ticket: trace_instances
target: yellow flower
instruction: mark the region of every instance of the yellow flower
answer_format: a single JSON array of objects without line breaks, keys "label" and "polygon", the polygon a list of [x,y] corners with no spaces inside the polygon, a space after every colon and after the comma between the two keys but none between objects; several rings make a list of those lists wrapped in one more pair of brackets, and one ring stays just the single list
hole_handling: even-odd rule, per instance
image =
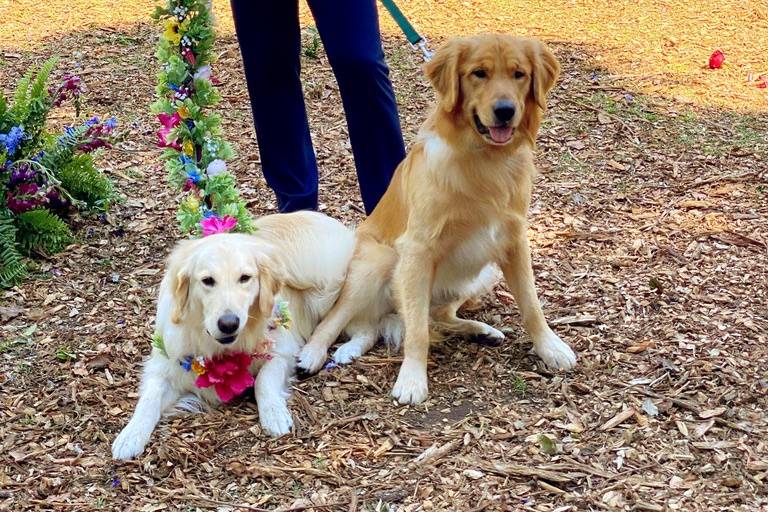
[{"label": "yellow flower", "polygon": [[183,143],[182,149],[183,147],[183,152],[188,156],[192,156],[194,153],[194,147],[191,141],[187,140]]},{"label": "yellow flower", "polygon": [[181,106],[178,110],[179,115],[182,119],[186,119],[190,117],[190,113],[188,108],[185,106]]},{"label": "yellow flower", "polygon": [[165,30],[162,36],[171,43],[176,45],[180,44],[181,39],[180,26],[176,19],[170,18],[172,19],[167,20],[165,26]]},{"label": "yellow flower", "polygon": [[204,365],[197,359],[194,359],[191,368],[194,373],[199,376],[205,373],[206,373],[206,369]]},{"label": "yellow flower", "polygon": [[190,194],[192,195],[189,195],[186,201],[186,205],[185,205],[190,212],[193,212],[198,210],[200,206],[200,202],[198,198],[195,194]]}]

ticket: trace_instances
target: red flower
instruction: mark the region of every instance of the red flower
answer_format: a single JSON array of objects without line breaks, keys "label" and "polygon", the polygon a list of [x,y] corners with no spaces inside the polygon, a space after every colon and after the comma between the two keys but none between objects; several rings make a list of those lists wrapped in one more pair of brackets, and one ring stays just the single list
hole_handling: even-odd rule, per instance
[{"label": "red flower", "polygon": [[723,52],[718,49],[713,52],[709,58],[709,69],[717,69],[721,68],[725,60],[725,56]]},{"label": "red flower", "polygon": [[252,357],[244,352],[233,352],[213,357],[215,358],[205,360],[205,373],[197,377],[195,383],[197,387],[202,388],[214,387],[218,396],[224,403],[239,395],[254,384],[254,379],[249,370]]},{"label": "red flower", "polygon": [[196,58],[194,54],[190,48],[189,47],[185,47],[182,51],[182,55],[192,67],[196,65]]},{"label": "red flower", "polygon": [[768,75],[759,75],[758,77],[758,81],[756,85],[756,87],[761,88],[768,88]]}]

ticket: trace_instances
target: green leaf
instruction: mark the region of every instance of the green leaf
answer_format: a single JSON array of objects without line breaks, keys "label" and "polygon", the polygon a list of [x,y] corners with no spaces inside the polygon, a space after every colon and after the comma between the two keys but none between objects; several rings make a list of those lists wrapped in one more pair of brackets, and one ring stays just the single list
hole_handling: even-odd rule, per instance
[{"label": "green leaf", "polygon": [[167,358],[169,358],[168,354],[165,348],[164,341],[160,333],[155,332],[153,335],[151,341],[152,347],[158,350],[161,354]]},{"label": "green leaf", "polygon": [[544,453],[550,455],[555,455],[557,452],[557,446],[554,440],[545,434],[539,434],[538,439],[540,450]]}]

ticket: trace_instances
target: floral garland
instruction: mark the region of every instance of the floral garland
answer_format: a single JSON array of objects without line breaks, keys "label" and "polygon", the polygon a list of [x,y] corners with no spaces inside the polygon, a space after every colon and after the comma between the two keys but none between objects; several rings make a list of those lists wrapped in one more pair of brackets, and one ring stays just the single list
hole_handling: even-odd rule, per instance
[{"label": "floral garland", "polygon": [[206,0],[166,0],[165,7],[157,7],[153,17],[164,22],[164,30],[159,41],[156,55],[162,66],[158,77],[157,100],[152,108],[162,126],[157,133],[159,147],[164,148],[163,158],[170,183],[184,194],[177,215],[182,232],[195,236],[232,231],[251,232],[252,219],[235,186],[235,178],[227,169],[226,161],[233,157],[232,147],[221,138],[220,117],[215,114],[207,114],[206,110],[216,105],[221,98],[213,87],[218,82],[212,73],[211,65],[215,58],[213,51],[214,34],[212,17]]}]

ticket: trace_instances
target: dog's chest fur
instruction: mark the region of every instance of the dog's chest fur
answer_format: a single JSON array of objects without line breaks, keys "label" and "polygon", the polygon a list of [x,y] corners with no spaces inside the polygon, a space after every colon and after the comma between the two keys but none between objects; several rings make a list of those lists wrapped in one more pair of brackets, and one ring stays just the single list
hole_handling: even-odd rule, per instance
[{"label": "dog's chest fur", "polygon": [[485,267],[500,260],[507,245],[511,219],[524,220],[527,207],[531,169],[525,155],[520,158],[489,162],[485,155],[479,154],[476,159],[458,156],[454,150],[437,135],[427,134],[424,140],[424,162],[431,185],[437,188],[437,193],[431,195],[427,200],[435,202],[430,209],[435,218],[439,217],[443,226],[436,240],[436,247],[441,256],[437,263],[435,279],[435,290],[445,290],[461,288],[478,276]]}]

